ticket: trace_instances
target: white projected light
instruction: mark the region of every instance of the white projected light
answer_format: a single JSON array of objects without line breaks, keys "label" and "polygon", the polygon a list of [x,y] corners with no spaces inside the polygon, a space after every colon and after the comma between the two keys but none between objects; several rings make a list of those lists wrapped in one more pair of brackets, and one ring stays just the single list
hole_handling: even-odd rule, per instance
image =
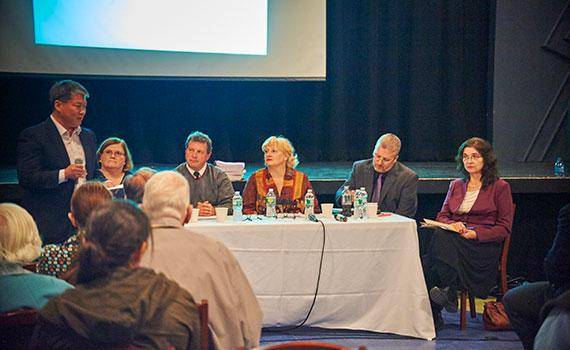
[{"label": "white projected light", "polygon": [[268,9],[267,0],[96,0],[74,0],[70,1],[56,0],[33,0],[35,44],[66,46],[164,51],[236,54],[259,55],[267,55],[267,17]]}]

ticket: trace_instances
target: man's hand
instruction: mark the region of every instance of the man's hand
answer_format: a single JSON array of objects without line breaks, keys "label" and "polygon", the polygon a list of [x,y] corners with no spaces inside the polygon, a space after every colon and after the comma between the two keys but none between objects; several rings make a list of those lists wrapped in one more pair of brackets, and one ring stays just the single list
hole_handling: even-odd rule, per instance
[{"label": "man's hand", "polygon": [[66,180],[75,180],[79,178],[87,176],[86,175],[86,171],[83,164],[72,164],[65,168],[64,171],[64,176]]},{"label": "man's hand", "polygon": [[197,206],[199,209],[199,215],[202,216],[214,216],[216,215],[215,210],[215,208],[207,201],[203,202],[199,202],[198,201]]}]

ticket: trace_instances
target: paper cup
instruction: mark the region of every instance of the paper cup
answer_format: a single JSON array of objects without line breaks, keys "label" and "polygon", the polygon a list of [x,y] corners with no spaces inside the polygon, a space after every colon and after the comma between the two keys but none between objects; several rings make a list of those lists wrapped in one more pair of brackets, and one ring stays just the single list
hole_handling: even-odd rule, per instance
[{"label": "paper cup", "polygon": [[332,215],[333,205],[332,203],[321,203],[321,207],[323,216],[328,218],[332,218],[333,214]]},{"label": "paper cup", "polygon": [[367,209],[368,217],[371,218],[376,218],[377,216],[378,207],[378,203],[372,202],[374,203],[367,203]]},{"label": "paper cup", "polygon": [[216,215],[216,220],[217,222],[222,223],[226,221],[228,212],[228,208],[222,207],[217,207],[216,209],[215,207]]},{"label": "paper cup", "polygon": [[199,208],[193,208],[192,211],[191,218],[190,222],[198,222],[199,214]]}]

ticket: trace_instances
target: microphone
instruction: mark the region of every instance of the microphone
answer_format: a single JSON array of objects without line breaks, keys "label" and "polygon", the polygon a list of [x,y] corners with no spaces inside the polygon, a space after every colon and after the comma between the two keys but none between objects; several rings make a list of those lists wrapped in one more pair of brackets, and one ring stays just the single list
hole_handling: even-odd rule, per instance
[{"label": "microphone", "polygon": [[[80,158],[75,158],[74,160],[74,164],[77,165],[82,165],[85,170],[84,163],[84,159]],[[75,181],[78,183],[80,178],[77,178]],[[83,175],[82,179],[84,177]],[[83,179],[82,181],[84,181]]]},{"label": "microphone", "polygon": [[335,220],[341,222],[347,222],[347,220],[348,220],[346,216],[345,216],[340,213],[337,213],[333,214]]},{"label": "microphone", "polygon": [[319,221],[315,215],[316,214],[309,214],[308,217],[309,220],[313,222],[319,222]]}]

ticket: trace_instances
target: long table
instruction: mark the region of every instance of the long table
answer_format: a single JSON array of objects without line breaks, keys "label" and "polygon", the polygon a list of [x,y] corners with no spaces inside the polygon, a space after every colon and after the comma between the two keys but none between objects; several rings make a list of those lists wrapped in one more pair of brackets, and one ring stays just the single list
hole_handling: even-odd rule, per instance
[{"label": "long table", "polygon": [[[365,330],[398,334],[431,340],[435,335],[429,300],[420,263],[418,239],[414,220],[392,214],[372,219],[341,222],[321,217],[325,230],[325,248],[317,300],[306,325],[323,327]],[[265,219],[255,218],[251,221],[232,222],[230,216],[224,224],[208,219],[189,224],[188,229],[223,241],[238,259],[251,284],[264,312],[264,327],[292,325],[298,324],[305,318],[314,296],[323,241],[323,228],[321,224],[307,221],[303,218]]]}]

